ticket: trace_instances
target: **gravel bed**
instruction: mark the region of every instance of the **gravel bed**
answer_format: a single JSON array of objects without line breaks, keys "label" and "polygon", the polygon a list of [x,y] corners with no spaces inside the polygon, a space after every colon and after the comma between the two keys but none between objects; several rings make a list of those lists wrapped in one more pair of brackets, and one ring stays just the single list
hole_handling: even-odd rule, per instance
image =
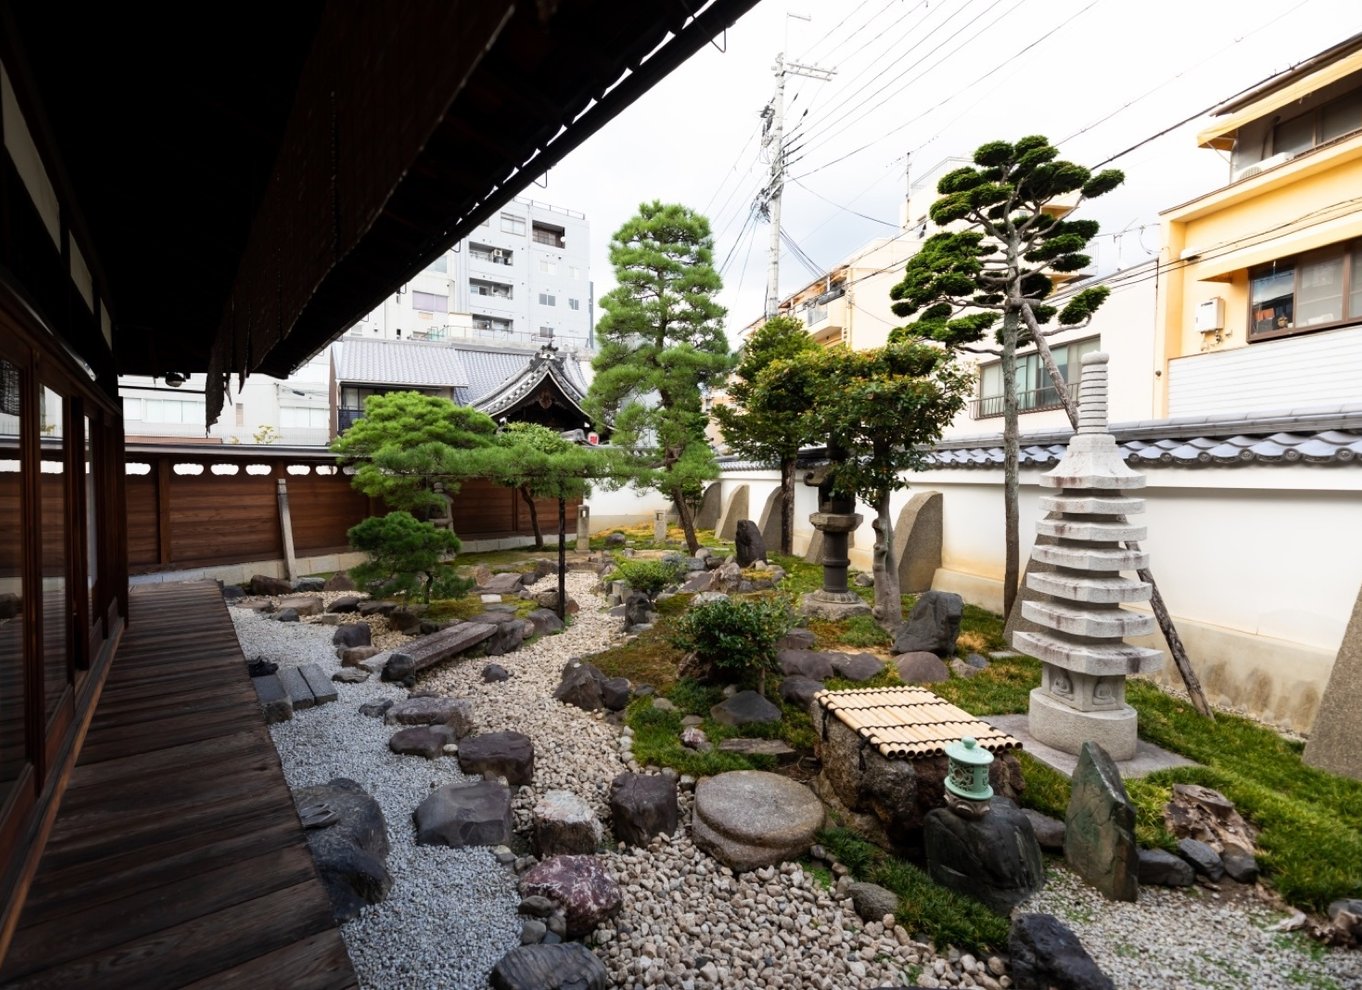
[{"label": "gravel bed", "polygon": [[[794,863],[736,876],[693,846],[685,824],[673,838],[656,840],[647,848],[610,848],[605,861],[624,891],[624,909],[588,939],[617,988],[861,990],[891,985],[1008,987],[1010,980],[981,960],[914,942],[902,928],[862,922],[851,906]],[[306,786],[344,775],[358,781],[379,801],[388,823],[394,884],[388,899],[341,928],[363,987],[373,990],[484,988],[491,966],[520,939],[515,873],[484,851],[415,846],[410,814],[432,788],[464,778],[452,756],[433,761],[393,755],[386,746],[393,728],[356,712],[364,701],[406,697],[406,690],[374,678],[360,685],[339,684],[339,702],[304,711],[270,728],[291,787]],[[1220,902],[1208,893],[1145,889],[1137,905],[1109,903],[1056,863],[1047,888],[1022,909],[1052,913],[1071,926],[1121,990],[1227,987],[1308,987],[1331,990],[1362,987],[1362,954],[1322,949],[1301,937],[1266,930],[1283,915],[1251,901]],[[560,703],[551,698],[567,659],[600,652],[619,638],[619,621],[594,592],[595,574],[571,573],[566,584],[582,608],[569,629],[493,661],[510,671],[509,681],[485,684],[480,675],[488,660],[458,661],[424,678],[419,687],[473,700],[478,732],[510,729],[530,735],[537,751],[533,786],[520,788],[513,801],[519,844],[525,842],[536,797],[549,789],[568,789],[588,800],[605,821],[609,782],[625,769],[636,769],[617,724]],[[247,657],[262,655],[285,666],[317,662],[328,675],[341,668],[331,645],[332,627],[310,623],[279,623],[239,607],[231,610]],[[691,795],[682,792],[682,822],[690,821]],[[552,575],[535,587],[555,587]]]},{"label": "gravel bed", "polygon": [[1256,990],[1354,990],[1362,986],[1362,952],[1326,948],[1302,933],[1285,933],[1271,929],[1287,915],[1269,905],[1242,898],[1230,900],[1199,888],[1184,890],[1144,886],[1136,903],[1108,901],[1060,863],[1049,864],[1047,886],[1024,906],[1023,910],[1051,913],[1072,928],[1101,968],[1111,976],[1118,990],[1205,990],[1209,988],[1252,988]]}]

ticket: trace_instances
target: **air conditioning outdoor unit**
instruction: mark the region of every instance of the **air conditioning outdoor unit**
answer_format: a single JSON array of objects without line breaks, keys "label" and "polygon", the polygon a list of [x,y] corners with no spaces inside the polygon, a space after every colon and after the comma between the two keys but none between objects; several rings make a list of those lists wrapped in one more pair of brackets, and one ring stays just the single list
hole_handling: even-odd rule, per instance
[{"label": "air conditioning outdoor unit", "polygon": [[504,257],[504,249],[493,249],[491,253],[493,258],[500,258]]},{"label": "air conditioning outdoor unit", "polygon": [[1256,176],[1262,172],[1290,161],[1295,156],[1289,152],[1281,152],[1235,171],[1232,177],[1232,181],[1238,181]]}]

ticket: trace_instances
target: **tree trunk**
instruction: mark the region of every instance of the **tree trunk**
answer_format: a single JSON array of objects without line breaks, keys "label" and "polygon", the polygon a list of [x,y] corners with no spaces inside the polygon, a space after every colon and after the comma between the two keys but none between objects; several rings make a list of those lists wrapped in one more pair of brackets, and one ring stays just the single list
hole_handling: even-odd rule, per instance
[{"label": "tree trunk", "polygon": [[558,500],[558,564],[557,587],[558,595],[557,599],[556,614],[561,621],[566,621],[566,562],[565,558],[566,550],[566,499],[560,496]]},{"label": "tree trunk", "polygon": [[527,488],[522,485],[518,490],[527,507],[534,536],[534,550],[544,550],[544,541],[537,515],[535,502]]},{"label": "tree trunk", "polygon": [[[1214,716],[1188,655],[1165,604],[1151,570],[1147,568],[1137,571],[1138,578],[1151,586],[1151,608],[1168,645],[1169,651],[1195,709],[1205,717],[1214,720]],[[1078,429],[1078,402],[1071,395],[1064,377],[1060,374],[1048,344],[1028,308],[1024,308],[1024,315],[1035,339],[1040,359],[1057,391],[1073,428]],[[1138,551],[1142,548],[1137,540],[1123,543],[1128,550]]]},{"label": "tree trunk", "polygon": [[781,491],[780,502],[781,518],[780,553],[787,555],[793,555],[793,542],[795,495],[795,479],[796,457],[787,457],[782,460],[780,468],[781,472]]},{"label": "tree trunk", "polygon": [[875,507],[878,515],[871,525],[877,535],[873,553],[874,602],[872,612],[879,625],[892,635],[903,622],[901,590],[898,573],[898,563],[893,556],[894,535],[890,510],[890,493],[886,491],[879,494]]},{"label": "tree trunk", "polygon": [[1004,490],[1005,512],[1005,568],[1003,586],[1003,615],[1010,614],[1017,592],[1019,579],[1019,449],[1018,402],[1016,374],[1016,350],[1019,315],[1013,308],[1004,311],[1002,338],[1002,369],[1004,409]]},{"label": "tree trunk", "polygon": [[677,510],[681,526],[683,530],[689,554],[694,557],[700,548],[700,544],[696,535],[693,516],[691,509],[679,488],[672,491],[672,500]]}]

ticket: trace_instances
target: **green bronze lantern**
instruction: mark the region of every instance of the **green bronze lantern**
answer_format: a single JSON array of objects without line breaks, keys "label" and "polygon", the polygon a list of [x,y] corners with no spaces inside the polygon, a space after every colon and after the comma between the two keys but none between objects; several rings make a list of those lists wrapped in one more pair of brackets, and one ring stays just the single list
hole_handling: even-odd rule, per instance
[{"label": "green bronze lantern", "polygon": [[979,746],[975,738],[967,736],[945,748],[948,759],[948,771],[945,784],[947,806],[959,816],[976,819],[987,813],[994,792],[989,782],[989,769],[994,759],[993,754]]}]

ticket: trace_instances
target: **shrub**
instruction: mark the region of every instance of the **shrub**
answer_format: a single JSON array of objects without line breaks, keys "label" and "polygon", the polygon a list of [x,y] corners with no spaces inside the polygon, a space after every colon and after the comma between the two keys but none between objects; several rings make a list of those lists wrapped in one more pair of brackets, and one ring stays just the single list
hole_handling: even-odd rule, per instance
[{"label": "shrub", "polygon": [[629,560],[619,562],[610,579],[627,581],[630,587],[647,595],[649,599],[654,599],[661,591],[680,580],[681,568],[677,563],[658,560]]},{"label": "shrub", "polygon": [[461,598],[476,586],[476,580],[461,576],[451,565],[437,569],[431,578],[429,590],[431,597],[438,599],[454,599]]},{"label": "shrub", "polygon": [[350,572],[358,583],[375,593],[419,595],[429,602],[431,580],[443,554],[459,550],[460,542],[453,533],[416,519],[407,511],[395,511],[381,517],[370,517],[349,530],[347,535],[353,548],[368,553],[370,559]]},{"label": "shrub", "polygon": [[745,678],[756,674],[764,694],[766,672],[777,670],[777,643],[792,627],[795,621],[789,600],[781,595],[754,599],[725,599],[708,602],[693,608],[678,621],[673,645],[695,655],[704,665],[726,670]]}]

